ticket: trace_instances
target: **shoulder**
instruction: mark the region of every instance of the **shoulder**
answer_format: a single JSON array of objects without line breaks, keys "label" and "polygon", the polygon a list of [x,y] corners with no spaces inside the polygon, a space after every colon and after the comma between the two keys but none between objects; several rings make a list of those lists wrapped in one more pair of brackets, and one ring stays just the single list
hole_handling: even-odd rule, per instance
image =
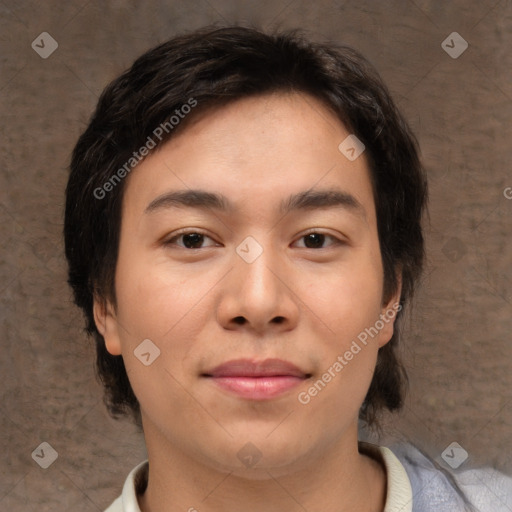
[{"label": "shoulder", "polygon": [[508,476],[492,468],[470,469],[461,473],[456,477],[459,484],[466,494],[471,502],[479,512],[490,510],[498,512],[508,512],[512,511],[512,476]]},{"label": "shoulder", "polygon": [[389,448],[401,463],[408,475],[413,492],[413,512],[427,512],[431,511],[442,512],[466,511],[483,512],[510,512],[512,508],[512,478],[490,468],[485,468],[450,471],[442,467],[413,445],[409,444],[398,444]]}]

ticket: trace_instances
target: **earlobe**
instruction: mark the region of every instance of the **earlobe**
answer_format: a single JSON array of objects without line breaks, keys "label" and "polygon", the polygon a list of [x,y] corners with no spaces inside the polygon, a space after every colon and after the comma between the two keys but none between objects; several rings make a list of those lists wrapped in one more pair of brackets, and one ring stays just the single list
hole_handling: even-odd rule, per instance
[{"label": "earlobe", "polygon": [[120,343],[118,326],[116,316],[110,303],[106,300],[94,298],[93,311],[95,323],[98,330],[104,339],[107,351],[112,355],[121,355],[121,343]]}]

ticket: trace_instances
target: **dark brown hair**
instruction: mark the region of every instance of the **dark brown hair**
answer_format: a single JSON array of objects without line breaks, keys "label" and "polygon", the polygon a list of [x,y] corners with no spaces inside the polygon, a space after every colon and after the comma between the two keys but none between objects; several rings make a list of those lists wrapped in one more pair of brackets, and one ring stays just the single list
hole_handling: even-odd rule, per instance
[{"label": "dark brown hair", "polygon": [[[331,110],[344,125],[364,143],[369,163],[376,207],[379,239],[384,271],[384,300],[388,300],[397,289],[400,273],[402,282],[401,305],[409,301],[422,268],[424,253],[421,219],[427,196],[426,178],[419,160],[416,141],[374,68],[356,51],[346,46],[311,42],[297,32],[264,33],[258,30],[238,27],[206,28],[174,38],[145,53],[126,71],[106,87],[88,126],[79,139],[73,153],[67,189],[64,232],[66,257],[69,265],[69,283],[73,289],[75,301],[85,314],[87,332],[95,338],[97,352],[97,369],[104,386],[107,406],[113,415],[131,412],[140,423],[140,407],[130,385],[122,357],[108,354],[103,338],[96,328],[93,315],[93,297],[116,304],[115,275],[120,230],[121,210],[125,180],[121,179],[131,169],[125,165],[150,138],[155,139],[155,128],[166,126],[157,142],[162,145],[179,130],[186,129],[187,121],[205,108],[218,107],[244,97],[281,92],[307,93],[318,99]],[[377,416],[381,409],[398,410],[402,405],[407,378],[397,353],[403,311],[399,311],[392,340],[380,349],[373,379],[360,412],[360,418],[370,425],[378,426]],[[186,104],[191,104],[191,98],[196,106],[183,122],[171,127],[169,119]]]}]

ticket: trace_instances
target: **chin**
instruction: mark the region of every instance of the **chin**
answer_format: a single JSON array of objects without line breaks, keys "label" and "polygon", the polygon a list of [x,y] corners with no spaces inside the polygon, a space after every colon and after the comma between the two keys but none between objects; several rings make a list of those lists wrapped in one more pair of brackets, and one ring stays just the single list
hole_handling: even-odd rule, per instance
[{"label": "chin", "polygon": [[218,471],[225,473],[230,473],[234,476],[245,479],[258,481],[290,474],[299,470],[311,460],[313,447],[309,450],[303,443],[304,439],[290,439],[286,440],[281,437],[273,440],[268,437],[268,431],[264,435],[254,436],[240,436],[229,440],[226,446],[220,446],[216,453],[208,453],[208,464]]}]

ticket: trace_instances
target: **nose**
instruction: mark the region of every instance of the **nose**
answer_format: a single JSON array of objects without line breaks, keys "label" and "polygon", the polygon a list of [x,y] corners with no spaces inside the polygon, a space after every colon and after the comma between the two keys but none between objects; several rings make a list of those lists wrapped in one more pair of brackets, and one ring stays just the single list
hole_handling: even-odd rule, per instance
[{"label": "nose", "polygon": [[243,329],[250,330],[260,335],[270,332],[276,333],[291,330],[296,326],[299,318],[299,299],[294,293],[293,272],[286,264],[284,258],[279,256],[276,251],[268,248],[263,248],[263,252],[254,261],[250,262],[245,260],[236,253],[233,257],[234,268],[223,282],[223,287],[217,311],[217,320],[222,327],[229,330],[238,330]]}]

